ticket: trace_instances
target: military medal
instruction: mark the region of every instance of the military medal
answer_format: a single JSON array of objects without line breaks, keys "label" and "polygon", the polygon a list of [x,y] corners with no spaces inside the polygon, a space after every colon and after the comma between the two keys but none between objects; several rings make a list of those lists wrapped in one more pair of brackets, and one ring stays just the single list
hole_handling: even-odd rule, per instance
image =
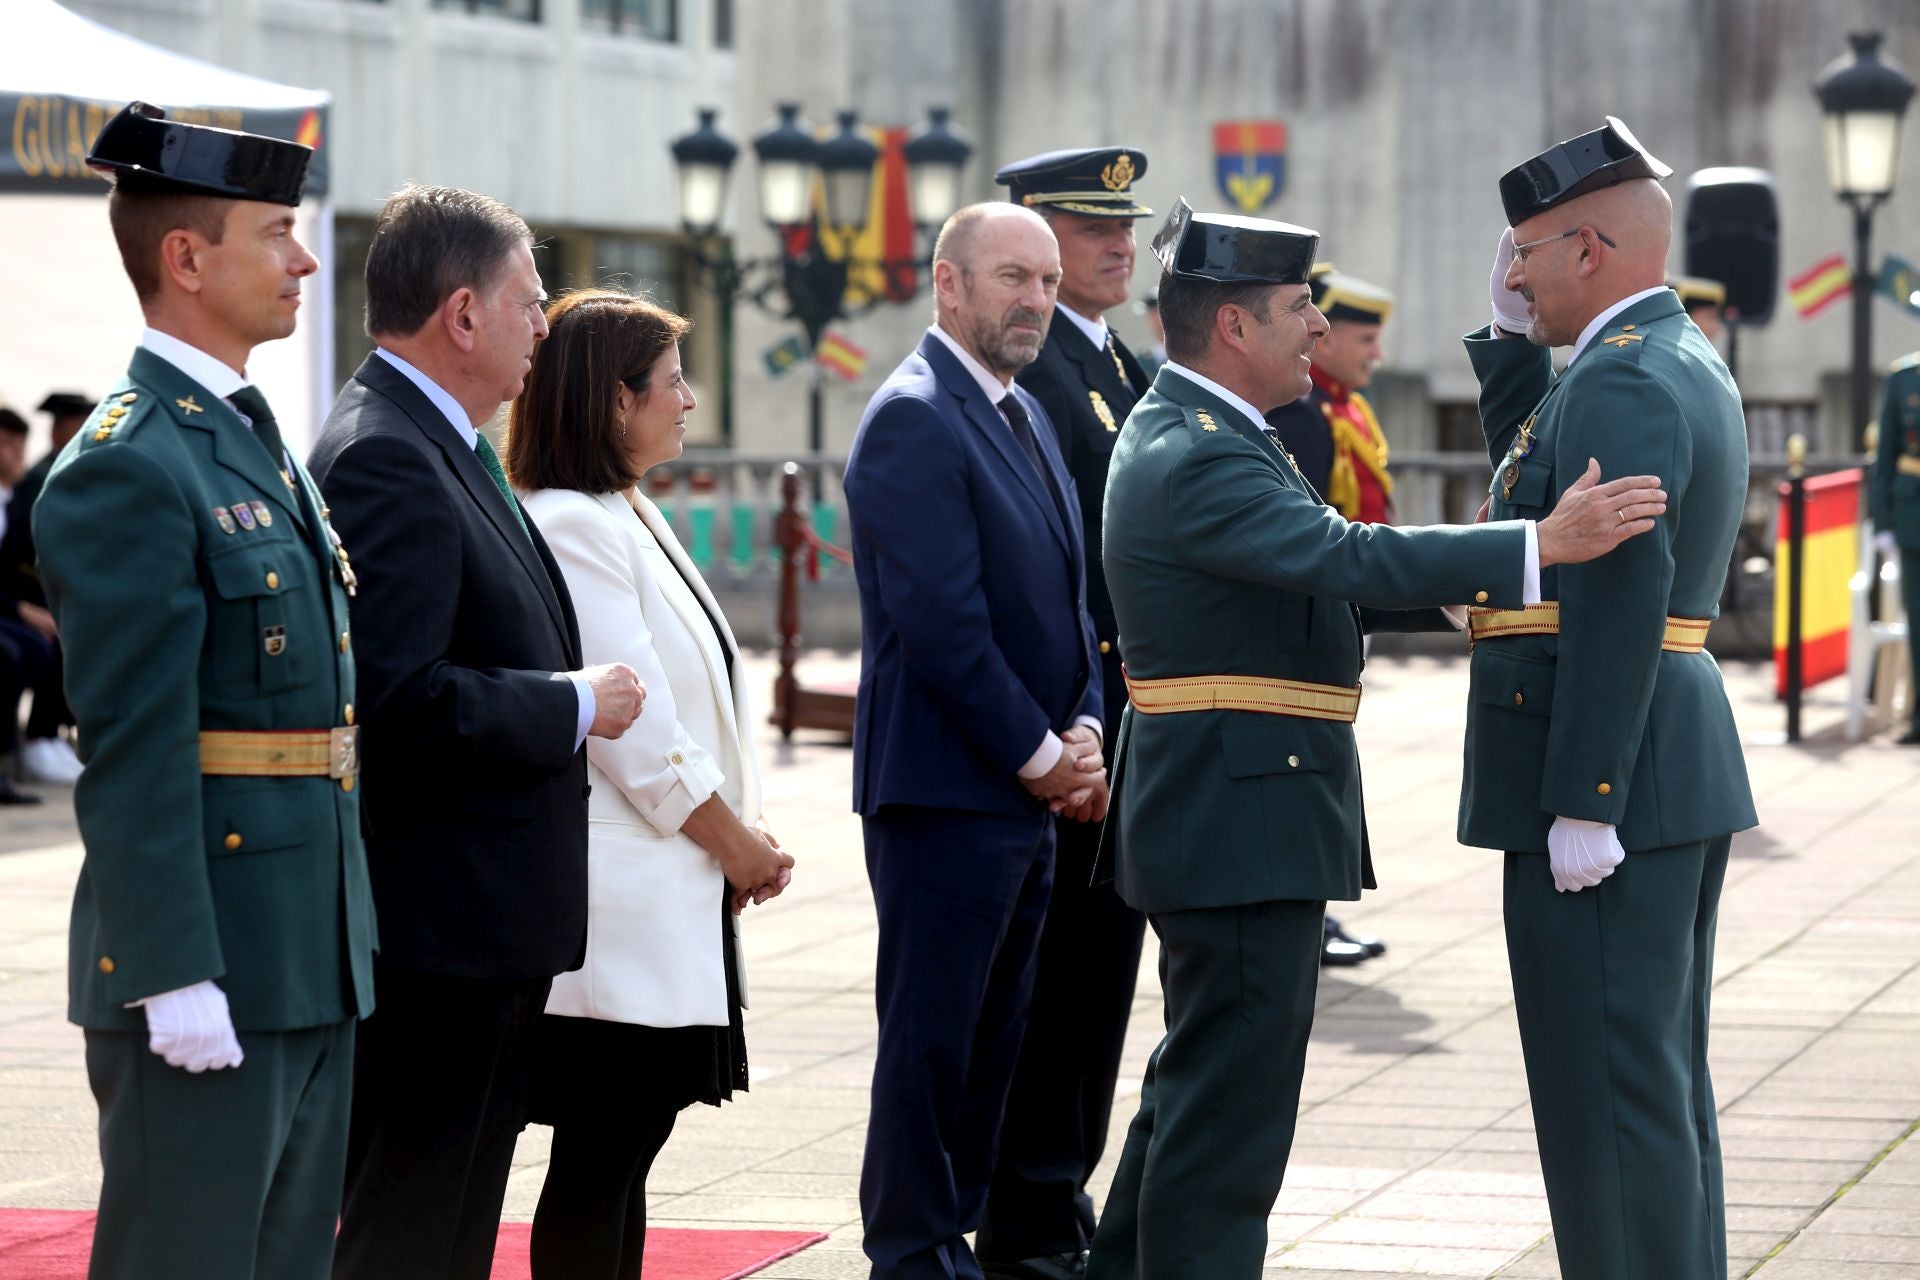
[{"label": "military medal", "polygon": [[1530,416],[1521,426],[1508,455],[1508,461],[1501,475],[1503,501],[1510,501],[1513,488],[1520,475],[1520,461],[1530,455],[1534,443],[1533,428],[1536,417]]},{"label": "military medal", "polygon": [[284,652],[286,643],[284,626],[275,625],[267,627],[263,630],[263,645],[266,654],[271,657],[281,656]]},{"label": "military medal", "polygon": [[337,567],[341,583],[349,597],[355,596],[357,591],[357,576],[352,568],[348,554],[339,535],[327,519],[329,511],[323,507],[322,519],[328,536],[334,548],[337,562]]},{"label": "military medal", "polygon": [[273,523],[272,513],[264,502],[255,500],[249,504],[256,521],[261,528],[270,528]]},{"label": "military medal", "polygon": [[236,504],[232,509],[232,515],[242,529],[250,531],[255,528],[256,522],[254,514],[246,502]]},{"label": "military medal", "polygon": [[1090,388],[1088,393],[1094,413],[1108,432],[1115,432],[1119,429],[1113,412],[1099,391]]},{"label": "military medal", "polygon": [[230,535],[236,532],[237,523],[227,507],[213,507],[212,514],[223,533]]}]

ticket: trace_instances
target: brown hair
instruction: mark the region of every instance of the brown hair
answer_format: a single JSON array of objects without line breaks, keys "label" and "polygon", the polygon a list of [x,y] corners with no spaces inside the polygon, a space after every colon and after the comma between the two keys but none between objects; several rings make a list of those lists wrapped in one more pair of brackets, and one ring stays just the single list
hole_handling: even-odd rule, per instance
[{"label": "brown hair", "polygon": [[365,331],[369,337],[412,335],[419,330],[450,295],[465,287],[485,294],[501,280],[516,246],[532,241],[530,229],[517,213],[492,197],[452,187],[408,185],[391,194],[378,216],[365,267],[366,306]]},{"label": "brown hair", "polygon": [[550,334],[537,346],[522,392],[512,404],[504,463],[513,484],[525,490],[562,489],[596,493],[623,490],[638,480],[620,443],[614,405],[620,383],[643,396],[650,395],[652,366],[693,327],[691,322],[647,298],[615,289],[596,288],[571,291],[551,303],[546,314]]},{"label": "brown hair", "polygon": [[1261,326],[1270,323],[1273,295],[1281,286],[1263,282],[1219,282],[1178,277],[1169,272],[1163,272],[1158,292],[1160,316],[1168,354],[1173,360],[1184,363],[1205,357],[1211,347],[1214,325],[1219,308],[1232,304],[1247,310]]},{"label": "brown hair", "polygon": [[192,231],[214,245],[222,242],[227,214],[236,201],[226,197],[188,193],[135,191],[116,183],[108,198],[109,219],[125,271],[141,303],[159,296],[162,280],[160,248],[165,236],[176,230]]}]

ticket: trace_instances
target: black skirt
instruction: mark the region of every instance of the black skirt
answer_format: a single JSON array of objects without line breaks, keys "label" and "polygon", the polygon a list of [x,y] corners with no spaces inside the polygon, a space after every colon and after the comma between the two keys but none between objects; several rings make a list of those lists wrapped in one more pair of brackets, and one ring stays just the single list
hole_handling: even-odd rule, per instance
[{"label": "black skirt", "polygon": [[655,1027],[580,1017],[543,1015],[536,1031],[535,1063],[529,1102],[529,1122],[550,1125],[579,1122],[603,1126],[618,1124],[626,1107],[637,1117],[656,1116],[663,1104],[677,1110],[697,1102],[717,1106],[748,1087],[748,1062],[741,1014],[742,1002],[737,950],[733,940],[730,886],[724,887],[720,922],[729,1011],[728,1026]]}]

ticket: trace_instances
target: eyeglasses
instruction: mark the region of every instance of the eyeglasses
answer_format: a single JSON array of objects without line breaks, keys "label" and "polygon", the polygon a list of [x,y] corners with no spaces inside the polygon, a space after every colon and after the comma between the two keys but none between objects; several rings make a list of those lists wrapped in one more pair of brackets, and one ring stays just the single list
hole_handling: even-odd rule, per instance
[{"label": "eyeglasses", "polygon": [[[1524,264],[1527,254],[1538,247],[1578,235],[1585,227],[1576,227],[1567,231],[1514,246],[1514,258]],[[1591,228],[1598,239],[1609,248],[1618,248],[1614,242],[1596,228]]]}]

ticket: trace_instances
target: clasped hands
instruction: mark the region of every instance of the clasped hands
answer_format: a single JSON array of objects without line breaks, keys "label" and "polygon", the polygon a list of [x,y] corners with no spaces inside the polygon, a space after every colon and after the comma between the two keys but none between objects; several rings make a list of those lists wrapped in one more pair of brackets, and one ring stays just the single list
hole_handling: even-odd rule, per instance
[{"label": "clasped hands", "polygon": [[1032,794],[1046,801],[1053,813],[1075,821],[1096,822],[1104,820],[1108,805],[1108,783],[1099,734],[1086,725],[1078,725],[1061,735],[1063,750],[1048,773],[1036,778],[1022,779],[1023,784]]}]

